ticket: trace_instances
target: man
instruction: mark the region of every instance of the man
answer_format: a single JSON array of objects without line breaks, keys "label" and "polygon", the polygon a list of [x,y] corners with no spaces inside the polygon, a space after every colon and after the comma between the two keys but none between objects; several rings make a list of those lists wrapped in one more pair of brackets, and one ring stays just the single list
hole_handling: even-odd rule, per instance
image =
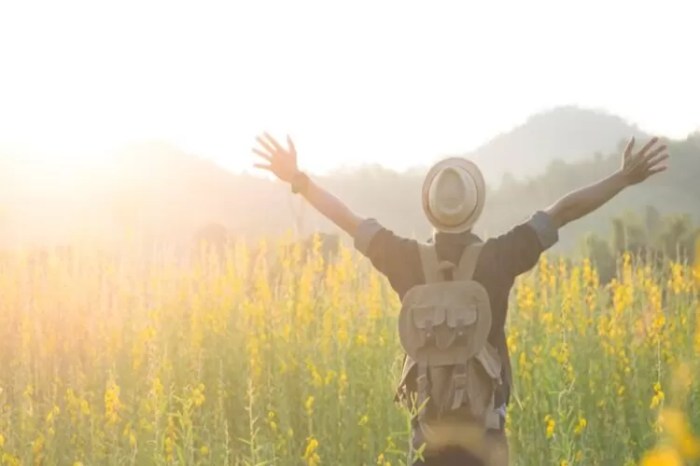
[{"label": "man", "polygon": [[[504,433],[505,408],[509,398],[512,379],[505,330],[509,292],[517,276],[529,270],[536,264],[541,253],[558,241],[558,230],[565,225],[597,209],[625,188],[638,183],[666,169],[664,162],[669,156],[665,147],[654,137],[636,152],[634,137],[624,151],[620,168],[603,180],[568,194],[546,209],[535,213],[528,221],[515,227],[501,236],[482,241],[470,231],[483,209],[485,191],[483,179],[477,167],[466,159],[452,158],[441,161],[430,169],[423,186],[423,210],[435,229],[432,247],[440,263],[461,264],[460,260],[475,244],[480,246],[469,277],[485,289],[490,303],[491,323],[487,341],[494,350],[501,369],[498,386],[494,390],[490,418],[495,421],[483,426],[486,434],[478,437],[478,446],[467,440],[471,432],[466,424],[454,423],[436,430],[431,423],[416,416],[413,422],[413,450],[423,450],[414,465],[508,465],[507,445]],[[285,148],[267,133],[257,139],[259,146],[252,150],[263,160],[256,167],[269,171],[283,181],[290,183],[293,192],[301,194],[317,210],[354,238],[356,248],[370,259],[375,268],[387,277],[392,287],[403,299],[410,290],[427,282],[424,255],[425,246],[412,239],[401,238],[382,226],[375,219],[362,219],[338,199],[313,182],[307,175],[298,170],[296,151],[290,137]],[[403,392],[416,393],[416,364],[409,360],[402,377]]]}]

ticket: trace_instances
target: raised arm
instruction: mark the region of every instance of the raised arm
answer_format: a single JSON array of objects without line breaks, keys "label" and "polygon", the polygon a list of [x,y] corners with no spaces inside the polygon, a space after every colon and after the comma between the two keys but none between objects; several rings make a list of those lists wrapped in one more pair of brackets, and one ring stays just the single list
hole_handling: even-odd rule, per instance
[{"label": "raised arm", "polygon": [[257,137],[258,146],[253,148],[253,152],[263,159],[262,163],[255,164],[256,167],[271,172],[281,180],[291,184],[293,190],[304,196],[313,207],[347,233],[354,237],[360,223],[364,220],[352,212],[344,203],[315,183],[305,174],[298,169],[296,150],[290,136],[287,137],[287,148],[284,147],[265,132],[262,136]]},{"label": "raised arm", "polygon": [[667,168],[663,163],[669,156],[666,145],[660,145],[658,138],[652,138],[639,152],[634,152],[634,137],[629,142],[623,154],[621,167],[615,173],[596,183],[573,192],[560,199],[546,210],[557,228],[586,215],[606,203],[626,187],[639,183]]}]

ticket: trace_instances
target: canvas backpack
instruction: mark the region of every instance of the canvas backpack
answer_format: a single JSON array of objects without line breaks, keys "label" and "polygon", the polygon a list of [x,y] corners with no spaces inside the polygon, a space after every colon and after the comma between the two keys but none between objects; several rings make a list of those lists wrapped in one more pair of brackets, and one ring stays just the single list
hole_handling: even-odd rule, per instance
[{"label": "canvas backpack", "polygon": [[483,244],[467,246],[458,264],[439,261],[434,245],[420,244],[420,255],[426,283],[415,286],[404,295],[399,320],[399,337],[407,356],[398,393],[413,394],[419,408],[418,419],[423,422],[457,419],[477,423],[487,428],[500,428],[494,404],[495,393],[501,382],[501,361],[497,351],[487,340],[491,327],[492,316],[488,294],[482,285],[471,279]]}]

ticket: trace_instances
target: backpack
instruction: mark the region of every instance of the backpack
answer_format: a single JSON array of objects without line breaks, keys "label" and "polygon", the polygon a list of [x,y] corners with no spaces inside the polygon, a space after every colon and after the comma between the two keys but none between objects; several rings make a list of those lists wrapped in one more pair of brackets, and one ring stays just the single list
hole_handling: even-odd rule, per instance
[{"label": "backpack", "polygon": [[500,420],[494,406],[495,393],[501,383],[502,364],[497,351],[487,340],[490,332],[492,319],[489,297],[483,286],[471,279],[483,244],[477,244],[466,247],[458,265],[439,261],[434,245],[420,244],[419,250],[426,283],[410,288],[403,298],[399,319],[400,343],[407,354],[397,397],[405,401],[409,393],[417,394],[418,419],[422,424],[434,421],[453,421],[473,423],[486,428],[500,428]]}]

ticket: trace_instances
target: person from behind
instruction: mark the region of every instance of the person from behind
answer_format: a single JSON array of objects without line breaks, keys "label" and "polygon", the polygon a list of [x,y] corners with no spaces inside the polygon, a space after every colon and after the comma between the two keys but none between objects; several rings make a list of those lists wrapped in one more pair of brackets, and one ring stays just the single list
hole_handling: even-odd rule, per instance
[{"label": "person from behind", "polygon": [[306,174],[298,169],[296,148],[289,136],[285,146],[266,133],[256,139],[258,144],[253,150],[261,160],[255,166],[272,173],[353,238],[355,246],[389,282],[402,301],[398,324],[400,340],[406,355],[396,397],[412,410],[411,457],[414,465],[499,466],[508,465],[508,450],[504,427],[508,402],[513,381],[505,330],[509,294],[517,276],[533,268],[542,253],[556,243],[561,228],[599,208],[627,187],[637,184],[666,169],[667,148],[655,137],[636,151],[633,137],[624,151],[619,169],[600,181],[565,195],[551,206],[533,213],[527,221],[514,227],[502,235],[484,240],[471,231],[485,206],[485,184],[479,168],[469,160],[455,157],[440,161],[427,172],[422,189],[422,209],[435,230],[432,240],[426,243],[396,235],[376,220],[363,218],[352,211],[340,200],[318,185]]}]

